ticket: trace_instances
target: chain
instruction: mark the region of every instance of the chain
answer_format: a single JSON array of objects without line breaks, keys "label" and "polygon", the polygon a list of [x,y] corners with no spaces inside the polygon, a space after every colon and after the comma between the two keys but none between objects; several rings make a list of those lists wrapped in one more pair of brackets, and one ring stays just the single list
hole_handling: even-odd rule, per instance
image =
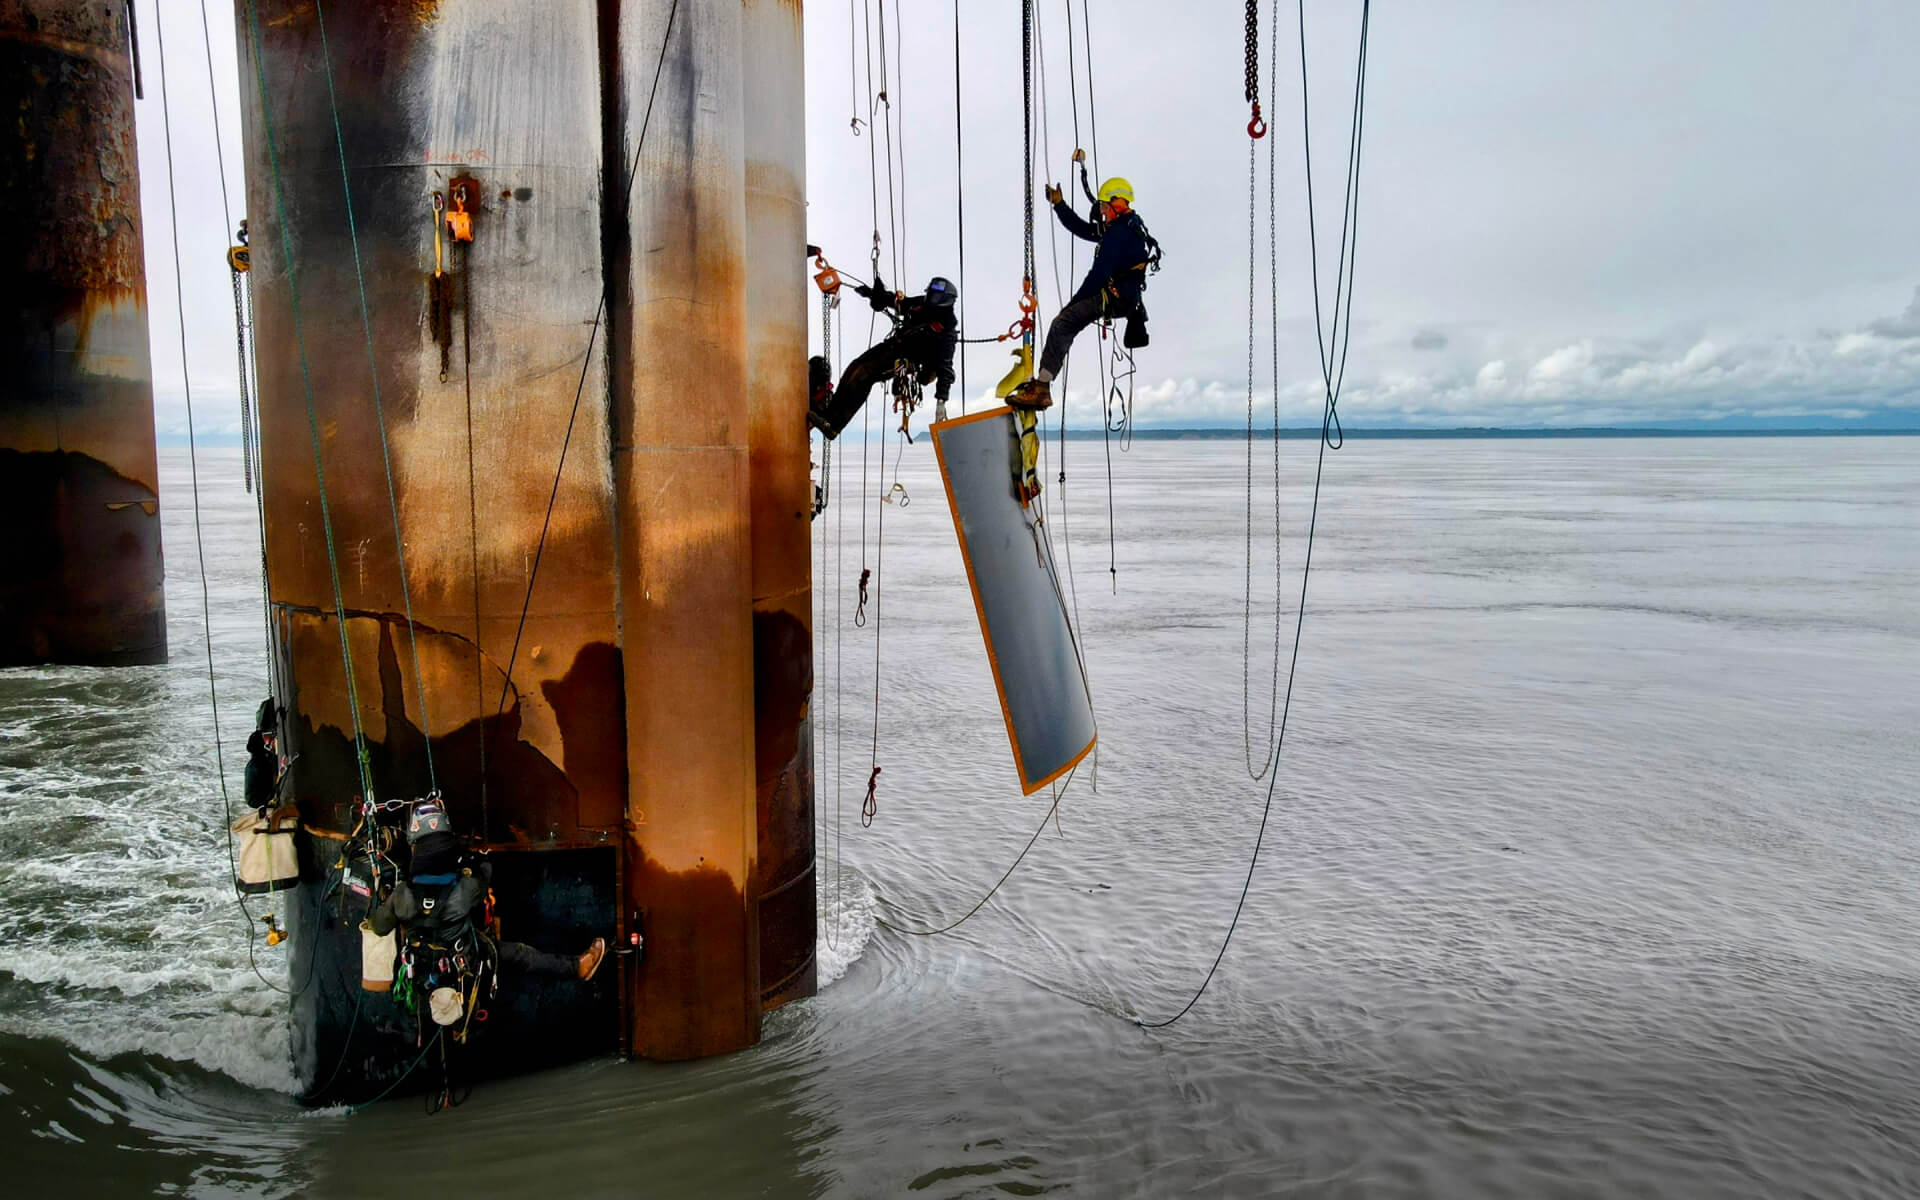
[{"label": "chain", "polygon": [[250,495],[253,490],[253,434],[247,363],[247,334],[245,312],[246,306],[243,294],[243,272],[234,269],[231,273],[235,311],[238,366],[238,386],[240,401],[244,483],[247,491]]},{"label": "chain", "polygon": [[[1024,290],[1027,295],[1033,294],[1035,270],[1033,184],[1033,52],[1034,0],[1023,0],[1023,95],[1024,117],[1023,127],[1024,207]],[[1028,328],[1026,340],[1031,343],[1032,329]]]},{"label": "chain", "polygon": [[1244,97],[1251,107],[1251,117],[1247,129],[1250,137],[1257,140],[1265,135],[1266,129],[1259,97],[1258,66],[1258,0],[1247,0],[1245,14],[1245,74]]}]

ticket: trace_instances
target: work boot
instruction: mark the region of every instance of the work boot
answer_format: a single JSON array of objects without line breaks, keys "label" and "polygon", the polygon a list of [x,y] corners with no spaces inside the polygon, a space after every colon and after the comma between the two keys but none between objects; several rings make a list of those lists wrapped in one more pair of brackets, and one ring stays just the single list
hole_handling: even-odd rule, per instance
[{"label": "work boot", "polygon": [[1043,380],[1031,379],[1019,384],[1007,398],[1007,404],[1015,410],[1038,411],[1051,407],[1050,382]]},{"label": "work boot", "polygon": [[595,938],[585,952],[577,958],[577,978],[582,981],[590,980],[596,972],[606,953],[606,943],[604,938]]}]

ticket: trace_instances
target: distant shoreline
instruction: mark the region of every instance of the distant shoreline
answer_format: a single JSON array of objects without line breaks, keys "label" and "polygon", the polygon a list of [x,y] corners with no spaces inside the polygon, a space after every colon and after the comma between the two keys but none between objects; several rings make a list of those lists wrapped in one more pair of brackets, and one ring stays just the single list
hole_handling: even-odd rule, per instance
[{"label": "distant shoreline", "polygon": [[[1769,428],[1683,429],[1652,427],[1586,427],[1546,428],[1462,427],[1434,429],[1347,427],[1343,433],[1349,440],[1532,440],[1571,439],[1854,437],[1920,436],[1920,428]],[[1132,439],[1151,441],[1228,441],[1245,439],[1245,428],[1140,427],[1131,432]],[[1315,440],[1320,434],[1318,427],[1284,427],[1279,435],[1282,440]],[[204,448],[238,446],[238,436],[200,434],[199,443]],[[1065,435],[1070,441],[1101,440],[1104,431],[1098,427],[1069,429]],[[159,447],[182,448],[188,445],[185,435],[163,433],[156,438]],[[1255,429],[1255,440],[1271,439],[1271,429]],[[858,443],[861,439],[851,430],[841,441]],[[916,441],[923,437],[923,430],[915,429]],[[1047,436],[1058,438],[1057,429]]]},{"label": "distant shoreline", "polygon": [[[1681,429],[1654,427],[1590,427],[1544,428],[1465,427],[1437,429],[1346,427],[1344,437],[1356,440],[1473,440],[1520,439],[1831,437],[1920,436],[1920,428],[1877,428]],[[1243,440],[1247,434],[1244,428],[1140,428],[1131,433],[1137,440]],[[1319,438],[1319,427],[1283,427],[1278,436],[1286,440]],[[1068,429],[1068,440],[1101,439],[1101,429]],[[1272,429],[1254,429],[1256,440],[1272,438]]]}]

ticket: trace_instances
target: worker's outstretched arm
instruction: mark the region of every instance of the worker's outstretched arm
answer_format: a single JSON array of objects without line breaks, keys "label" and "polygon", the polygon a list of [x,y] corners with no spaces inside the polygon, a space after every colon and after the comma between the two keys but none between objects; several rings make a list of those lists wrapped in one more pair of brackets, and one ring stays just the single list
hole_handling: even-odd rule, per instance
[{"label": "worker's outstretched arm", "polygon": [[1099,242],[1101,238],[1099,227],[1082,217],[1063,201],[1053,204],[1053,210],[1060,223],[1073,235],[1087,241]]}]

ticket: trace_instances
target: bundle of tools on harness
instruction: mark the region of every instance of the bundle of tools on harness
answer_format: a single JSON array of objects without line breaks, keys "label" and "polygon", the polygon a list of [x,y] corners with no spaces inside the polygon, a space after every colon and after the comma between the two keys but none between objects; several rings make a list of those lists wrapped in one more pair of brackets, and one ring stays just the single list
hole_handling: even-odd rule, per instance
[{"label": "bundle of tools on harness", "polygon": [[414,1013],[424,1035],[424,1016],[450,1029],[456,1041],[463,1041],[484,994],[490,996],[497,984],[499,951],[492,929],[491,861],[467,852],[436,798],[417,803],[408,828],[411,857],[408,873],[368,915],[368,932],[380,939],[398,926],[402,933],[393,980],[394,993],[403,1007]]}]

